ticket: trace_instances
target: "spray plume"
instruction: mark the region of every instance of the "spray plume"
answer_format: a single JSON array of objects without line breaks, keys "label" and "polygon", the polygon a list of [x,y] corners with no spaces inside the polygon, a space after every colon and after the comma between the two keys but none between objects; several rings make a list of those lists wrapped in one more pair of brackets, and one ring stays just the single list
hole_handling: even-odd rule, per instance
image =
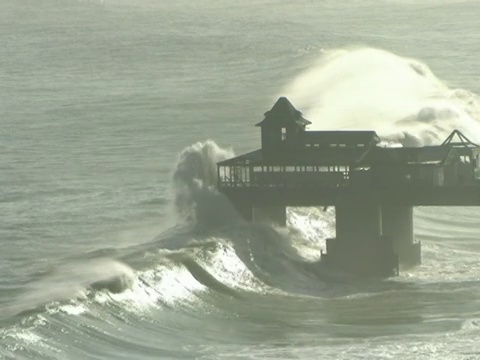
[{"label": "spray plume", "polygon": [[177,213],[183,218],[194,222],[199,226],[209,228],[213,226],[220,226],[239,220],[239,215],[225,196],[216,190],[217,180],[217,162],[233,157],[234,155],[233,151],[221,148],[213,141],[209,140],[204,142],[198,142],[184,149],[179,156],[172,177],[175,196],[174,202]]},{"label": "spray plume", "polygon": [[386,51],[369,48],[326,50],[316,63],[292,81],[283,91],[306,116],[313,122],[311,129],[375,129],[385,141],[400,143],[407,146],[420,146],[441,143],[453,129],[459,129],[474,141],[480,140],[480,98],[467,90],[451,89],[436,77],[426,65],[416,60],[400,57]]}]

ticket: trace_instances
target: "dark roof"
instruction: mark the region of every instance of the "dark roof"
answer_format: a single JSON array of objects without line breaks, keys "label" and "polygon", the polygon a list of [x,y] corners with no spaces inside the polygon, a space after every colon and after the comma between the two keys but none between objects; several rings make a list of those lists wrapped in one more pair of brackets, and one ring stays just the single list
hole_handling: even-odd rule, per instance
[{"label": "dark roof", "polygon": [[311,124],[311,122],[303,118],[302,113],[295,108],[286,97],[280,97],[271,109],[264,114],[265,116],[264,120],[255,125],[260,126],[266,125],[273,124],[281,126],[285,126],[294,123],[301,126],[305,126]]},{"label": "dark roof", "polygon": [[350,145],[353,144],[368,144],[372,143],[376,144],[380,142],[380,138],[378,136],[375,131],[306,131],[303,136],[304,138],[304,143],[319,144],[319,145],[342,144]]},{"label": "dark roof", "polygon": [[370,148],[324,148],[320,149],[312,148],[305,148],[299,156],[295,154],[287,154],[284,161],[292,165],[298,162],[298,165],[316,165],[320,166],[337,165],[355,165],[361,163],[366,154],[370,151]]},{"label": "dark roof", "polygon": [[292,153],[286,151],[278,154],[278,157],[264,157],[262,150],[258,150],[230,159],[220,162],[219,165],[293,165],[301,166],[308,165],[326,166],[331,165],[391,165],[395,166],[402,165],[438,165],[447,163],[455,156],[459,156],[457,149],[453,147],[445,146],[428,146],[417,148],[405,148],[401,147],[397,148],[373,147],[358,148],[338,147],[332,148],[328,147],[324,148],[302,148]]},{"label": "dark roof", "polygon": [[365,156],[370,149],[368,148],[327,148],[323,149],[307,148],[302,148],[292,153],[287,151],[279,153],[278,156],[273,157],[269,156],[265,157],[263,150],[258,150],[230,159],[217,163],[221,166],[261,165],[272,166],[310,166],[315,165],[319,166],[338,165],[352,165],[357,164],[362,161]]},{"label": "dark roof", "polygon": [[401,147],[397,148],[384,148],[376,147],[367,155],[366,162],[371,164],[392,165],[397,165],[401,164],[406,165],[428,165],[441,164],[445,163],[451,154],[456,152],[454,148],[449,146],[424,146],[426,147],[410,148]]},{"label": "dark roof", "polygon": [[241,165],[254,164],[261,163],[263,160],[263,153],[261,149],[259,149],[236,157],[224,160],[220,162],[218,162],[218,165],[224,166],[225,165]]}]

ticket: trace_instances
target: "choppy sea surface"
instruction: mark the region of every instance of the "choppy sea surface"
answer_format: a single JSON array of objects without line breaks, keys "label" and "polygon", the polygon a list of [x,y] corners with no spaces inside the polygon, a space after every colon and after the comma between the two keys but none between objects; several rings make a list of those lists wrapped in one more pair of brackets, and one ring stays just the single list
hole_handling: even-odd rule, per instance
[{"label": "choppy sea surface", "polygon": [[219,0],[184,1],[144,0],[0,0],[0,359],[480,359],[480,208],[415,208],[415,237],[422,242],[423,265],[390,279],[353,282],[326,281],[312,266],[334,230],[333,209],[289,208],[287,229],[244,222],[215,190],[215,162],[260,147],[259,131],[254,126],[280,95],[286,97],[313,122],[311,129],[374,129],[388,142],[415,145],[440,143],[455,128],[473,140],[480,141],[480,22],[478,1],[430,0],[420,1],[305,1],[249,0],[238,2]]}]

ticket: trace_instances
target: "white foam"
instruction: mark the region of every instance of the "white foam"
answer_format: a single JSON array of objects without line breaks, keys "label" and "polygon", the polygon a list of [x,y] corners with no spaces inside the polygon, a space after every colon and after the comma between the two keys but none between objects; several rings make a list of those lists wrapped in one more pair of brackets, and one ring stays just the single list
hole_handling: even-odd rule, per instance
[{"label": "white foam", "polygon": [[163,304],[171,306],[180,303],[185,303],[195,300],[195,294],[205,290],[205,286],[201,284],[190,274],[188,270],[180,266],[175,266],[170,268],[165,266],[160,266],[155,269],[139,272],[130,289],[115,294],[104,292],[99,292],[95,294],[95,301],[101,304],[112,302],[122,303],[128,310],[135,311],[143,311],[152,308],[159,307]]},{"label": "white foam", "polygon": [[224,244],[218,248],[207,261],[201,264],[220,282],[232,288],[240,289],[248,291],[255,291],[259,292],[263,291],[267,291],[268,287],[257,279],[243,262],[237,256],[234,249],[230,245]]},{"label": "white foam", "polygon": [[15,329],[15,330],[11,332],[6,334],[6,336],[21,341],[25,344],[29,344],[30,345],[38,343],[42,341],[42,338],[38,335],[27,329],[28,330],[19,330]]},{"label": "white foam", "polygon": [[302,110],[307,118],[312,121],[311,129],[373,129],[382,137],[409,145],[439,144],[454,129],[458,129],[477,142],[480,138],[480,102],[478,96],[465,90],[451,89],[435,76],[426,65],[416,60],[401,57],[383,50],[368,48],[353,48],[324,51],[317,62],[304,72],[300,74],[287,85],[281,94],[290,98],[298,109]]},{"label": "white foam", "polygon": [[83,304],[70,304],[68,305],[63,305],[59,307],[59,310],[67,314],[77,316],[85,313],[89,311],[88,310],[87,307]]},{"label": "white foam", "polygon": [[[287,213],[287,220],[288,227],[294,231],[292,238],[292,244],[297,250],[301,256],[310,261],[318,260],[320,257],[321,250],[325,250],[325,238],[333,237],[335,233],[334,228],[335,219],[334,212],[334,207],[329,207],[325,212],[321,208],[313,207],[306,208],[288,208]],[[296,232],[300,236],[295,236]]]}]

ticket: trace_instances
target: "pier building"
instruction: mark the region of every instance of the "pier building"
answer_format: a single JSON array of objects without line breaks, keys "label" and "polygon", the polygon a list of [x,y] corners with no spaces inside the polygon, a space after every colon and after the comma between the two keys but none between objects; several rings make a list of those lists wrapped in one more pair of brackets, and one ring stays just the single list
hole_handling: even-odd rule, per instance
[{"label": "pier building", "polygon": [[420,147],[388,147],[381,144],[381,140],[375,131],[308,131],[307,126],[311,124],[285,97],[281,97],[265,115],[264,119],[256,125],[261,129],[261,148],[218,163],[218,190],[227,196],[242,216],[248,221],[267,221],[282,225],[286,224],[286,207],[335,206],[335,238],[326,239],[326,250],[322,255],[321,262],[334,269],[366,276],[389,276],[398,272],[399,267],[411,267],[421,263],[421,244],[414,239],[413,206],[480,206],[480,148],[456,129],[440,145]]}]

